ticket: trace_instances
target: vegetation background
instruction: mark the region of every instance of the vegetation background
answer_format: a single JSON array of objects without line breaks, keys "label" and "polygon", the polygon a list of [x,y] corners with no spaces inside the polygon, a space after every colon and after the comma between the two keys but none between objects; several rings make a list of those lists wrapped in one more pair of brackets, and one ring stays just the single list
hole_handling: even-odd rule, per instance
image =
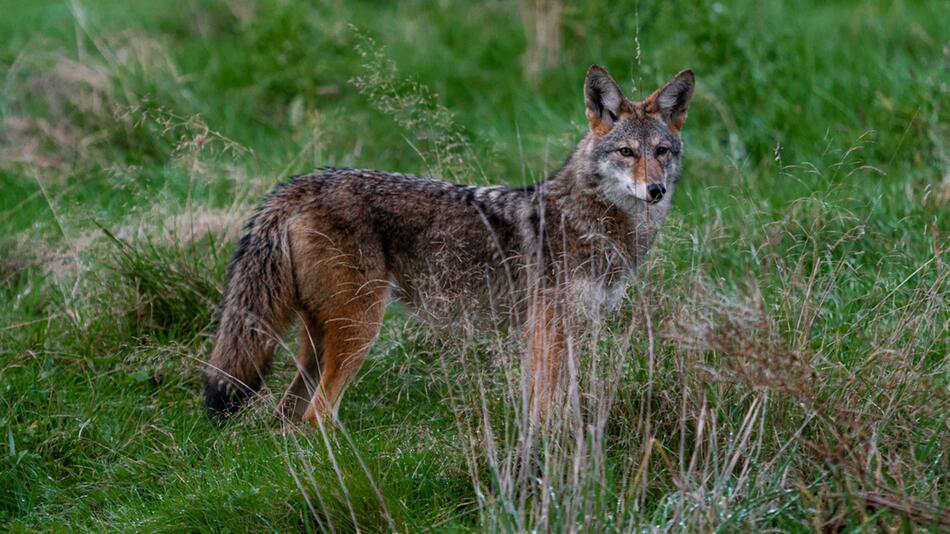
[{"label": "vegetation background", "polygon": [[[538,531],[950,530],[948,239],[950,232],[950,6],[946,1],[511,1],[308,2],[288,0],[171,0],[159,2],[4,0],[0,20],[0,521],[3,531]],[[395,307],[359,379],[347,392],[336,431],[284,431],[270,413],[292,370],[292,346],[281,352],[270,385],[245,413],[223,428],[214,426],[200,407],[199,378],[229,257],[243,221],[268,189],[290,175],[332,164],[439,175],[457,181],[519,185],[542,179],[562,162],[585,128],[581,87],[585,69],[594,62],[607,66],[632,98],[642,97],[682,68],[694,68],[699,83],[685,129],[686,167],[670,219],[621,312],[596,333],[578,359],[577,394],[559,434],[532,442],[518,412],[518,344],[503,335],[439,340]]]}]

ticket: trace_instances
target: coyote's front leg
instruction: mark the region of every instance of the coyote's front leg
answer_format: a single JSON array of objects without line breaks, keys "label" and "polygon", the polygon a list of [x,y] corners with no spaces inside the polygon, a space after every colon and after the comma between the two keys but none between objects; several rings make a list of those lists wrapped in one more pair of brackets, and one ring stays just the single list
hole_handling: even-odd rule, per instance
[{"label": "coyote's front leg", "polygon": [[567,339],[565,334],[567,317],[564,312],[564,306],[554,297],[542,295],[538,295],[532,305],[528,323],[528,349],[530,354],[529,375],[531,420],[544,423],[556,408],[553,404],[561,398],[562,381],[561,372],[563,362],[568,355]]}]

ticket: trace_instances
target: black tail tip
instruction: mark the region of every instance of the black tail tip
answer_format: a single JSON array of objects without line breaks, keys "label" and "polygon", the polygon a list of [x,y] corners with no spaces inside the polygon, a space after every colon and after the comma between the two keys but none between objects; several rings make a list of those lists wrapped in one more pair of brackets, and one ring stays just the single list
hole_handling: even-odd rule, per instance
[{"label": "black tail tip", "polygon": [[219,424],[223,424],[228,418],[239,410],[251,393],[250,389],[243,385],[237,383],[233,380],[219,375],[210,374],[205,376],[204,385],[204,403],[212,419]]}]

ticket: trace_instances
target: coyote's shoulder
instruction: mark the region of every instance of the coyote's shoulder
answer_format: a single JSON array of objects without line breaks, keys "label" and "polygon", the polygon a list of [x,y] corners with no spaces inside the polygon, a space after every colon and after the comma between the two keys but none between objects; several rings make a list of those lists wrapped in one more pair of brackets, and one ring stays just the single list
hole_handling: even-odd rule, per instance
[{"label": "coyote's shoulder", "polygon": [[[436,324],[459,321],[468,325],[526,325],[529,342],[557,352],[563,349],[563,329],[584,322],[566,319],[575,316],[591,319],[621,293],[652,242],[667,211],[680,168],[682,144],[679,134],[693,88],[692,74],[686,70],[643,102],[629,102],[606,72],[593,66],[586,79],[585,97],[590,130],[561,169],[545,182],[522,188],[462,185],[438,179],[369,170],[329,168],[295,178],[273,190],[250,221],[232,262],[217,335],[206,378],[206,401],[217,414],[227,413],[259,385],[280,335],[294,317],[302,317],[301,369],[285,400],[285,409],[311,419],[334,410],[340,394],[378,332],[383,313],[390,299],[399,299]],[[314,392],[307,387],[320,368],[320,386]]]}]

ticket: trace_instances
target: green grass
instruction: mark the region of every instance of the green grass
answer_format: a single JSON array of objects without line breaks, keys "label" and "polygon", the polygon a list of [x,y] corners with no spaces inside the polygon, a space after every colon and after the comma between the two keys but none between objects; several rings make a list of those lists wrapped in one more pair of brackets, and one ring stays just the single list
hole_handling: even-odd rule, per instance
[{"label": "green grass", "polygon": [[[949,253],[950,215],[950,10],[945,2],[571,2],[336,2],[176,0],[128,8],[125,2],[12,1],[0,19],[0,460],[0,528],[10,531],[363,531],[680,530],[684,531],[946,529],[950,523]],[[342,430],[283,432],[270,411],[292,374],[292,347],[282,350],[263,394],[231,424],[217,428],[201,409],[198,382],[226,269],[244,218],[270,187],[292,174],[334,164],[433,174],[461,181],[518,185],[541,179],[558,167],[585,129],[581,83],[589,63],[610,68],[630,97],[642,97],[682,68],[693,67],[699,82],[685,129],[686,168],[670,217],[625,306],[590,341],[580,360],[579,422],[525,450],[519,416],[517,343],[503,335],[464,340],[438,338],[394,307],[372,354],[342,403]],[[538,5],[561,10],[546,20]]]}]

